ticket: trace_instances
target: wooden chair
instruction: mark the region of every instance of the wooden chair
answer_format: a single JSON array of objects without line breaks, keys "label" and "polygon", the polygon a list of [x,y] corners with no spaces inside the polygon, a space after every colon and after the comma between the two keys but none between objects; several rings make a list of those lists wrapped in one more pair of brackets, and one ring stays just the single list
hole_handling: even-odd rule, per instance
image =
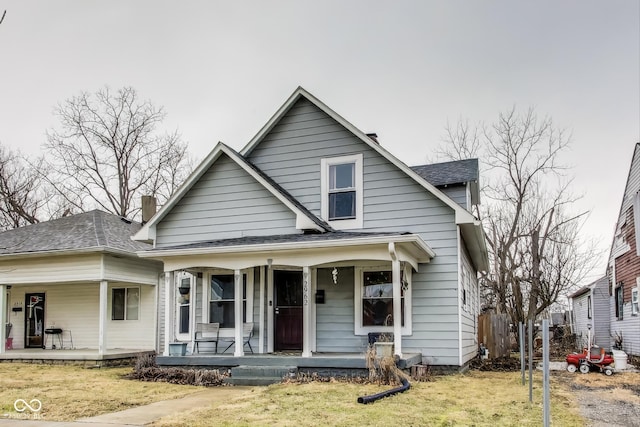
[{"label": "wooden chair", "polygon": [[199,353],[199,343],[204,342],[211,343],[215,343],[215,352],[217,353],[218,342],[219,338],[219,323],[196,323],[196,330],[194,338],[194,348],[197,353]]},{"label": "wooden chair", "polygon": [[[250,341],[253,336],[254,323],[250,322],[251,323],[244,323],[243,326],[243,346],[248,345],[250,350],[252,354],[254,353],[252,348],[251,345]],[[235,337],[233,340],[223,352],[224,353],[232,346],[235,344]]]}]

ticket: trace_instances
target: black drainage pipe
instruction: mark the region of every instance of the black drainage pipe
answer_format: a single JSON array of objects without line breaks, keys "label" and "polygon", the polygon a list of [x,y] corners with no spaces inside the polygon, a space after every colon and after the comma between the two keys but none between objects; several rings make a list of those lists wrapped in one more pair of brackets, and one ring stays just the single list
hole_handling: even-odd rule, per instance
[{"label": "black drainage pipe", "polygon": [[399,387],[389,390],[380,393],[367,396],[358,397],[357,402],[362,404],[366,404],[375,402],[375,401],[383,398],[389,396],[407,391],[410,387],[410,383],[405,378],[401,379],[402,385]]}]

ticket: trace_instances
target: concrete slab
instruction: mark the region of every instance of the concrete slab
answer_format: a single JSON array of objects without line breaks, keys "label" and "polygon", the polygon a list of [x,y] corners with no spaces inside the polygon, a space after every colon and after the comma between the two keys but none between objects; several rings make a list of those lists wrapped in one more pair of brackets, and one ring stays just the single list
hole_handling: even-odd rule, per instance
[{"label": "concrete slab", "polygon": [[145,425],[165,416],[202,407],[206,407],[213,404],[226,402],[249,392],[253,387],[213,387],[187,396],[183,398],[157,402],[147,405],[107,414],[77,420],[77,422],[96,427],[103,424],[115,425],[134,426]]}]

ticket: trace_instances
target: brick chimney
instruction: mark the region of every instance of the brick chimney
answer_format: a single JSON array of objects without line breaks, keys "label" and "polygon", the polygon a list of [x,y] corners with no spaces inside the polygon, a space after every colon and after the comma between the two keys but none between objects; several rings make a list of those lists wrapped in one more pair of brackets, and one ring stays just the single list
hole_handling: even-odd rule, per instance
[{"label": "brick chimney", "polygon": [[156,213],[157,205],[156,198],[152,196],[143,196],[141,201],[142,205],[142,224],[146,224]]}]

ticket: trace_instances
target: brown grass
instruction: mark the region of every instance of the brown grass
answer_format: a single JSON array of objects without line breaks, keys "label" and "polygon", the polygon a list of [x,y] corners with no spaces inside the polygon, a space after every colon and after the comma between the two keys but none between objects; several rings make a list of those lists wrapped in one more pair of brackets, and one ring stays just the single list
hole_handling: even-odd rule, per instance
[{"label": "brown grass", "polygon": [[124,375],[131,372],[131,368],[110,368],[88,369],[75,366],[59,365],[46,365],[11,363],[0,363],[0,418],[4,414],[17,415],[13,405],[17,399],[23,399],[27,402],[35,398],[42,402],[41,416],[47,420],[67,421],[122,410],[162,400],[185,396],[200,389],[192,386],[182,386],[163,383],[147,383],[123,379]]},{"label": "brown grass", "polygon": [[[236,400],[162,419],[154,426],[208,426],[215,419],[215,425],[230,426],[251,426],[255,425],[284,426],[383,426],[394,425],[417,426],[537,426],[542,425],[541,374],[535,373],[534,404],[528,403],[528,386],[521,386],[519,373],[495,373],[474,372],[467,374],[434,377],[429,383],[413,383],[410,391],[366,405],[357,404],[356,397],[384,391],[390,387],[369,384],[329,383],[281,384],[253,389],[253,393]],[[585,425],[569,392],[554,380],[552,387],[552,420],[554,425],[571,426]]]},{"label": "brown grass", "polygon": [[[534,373],[534,404],[528,403],[528,386],[521,386],[519,372],[472,372],[464,375],[434,376],[431,382],[414,382],[407,392],[366,405],[358,404],[357,397],[382,391],[394,386],[337,382],[314,382],[298,384],[279,384],[268,387],[256,387],[236,398],[214,402],[210,406],[158,420],[156,426],[261,425],[288,426],[378,426],[396,425],[417,426],[537,426],[542,424],[541,372]],[[33,365],[0,363],[0,415],[13,412],[13,402],[19,398],[27,400],[38,398],[43,402],[43,417],[48,420],[71,420],[129,408],[161,400],[181,397],[202,389],[197,387],[132,381],[122,378],[131,368],[86,369],[70,366]],[[552,424],[566,426],[582,426],[586,422],[576,413],[575,392],[571,392],[569,382],[553,375],[552,380]],[[580,381],[590,381],[589,375],[585,375]],[[639,378],[628,378],[630,383]],[[605,377],[597,374],[598,380]]]}]

